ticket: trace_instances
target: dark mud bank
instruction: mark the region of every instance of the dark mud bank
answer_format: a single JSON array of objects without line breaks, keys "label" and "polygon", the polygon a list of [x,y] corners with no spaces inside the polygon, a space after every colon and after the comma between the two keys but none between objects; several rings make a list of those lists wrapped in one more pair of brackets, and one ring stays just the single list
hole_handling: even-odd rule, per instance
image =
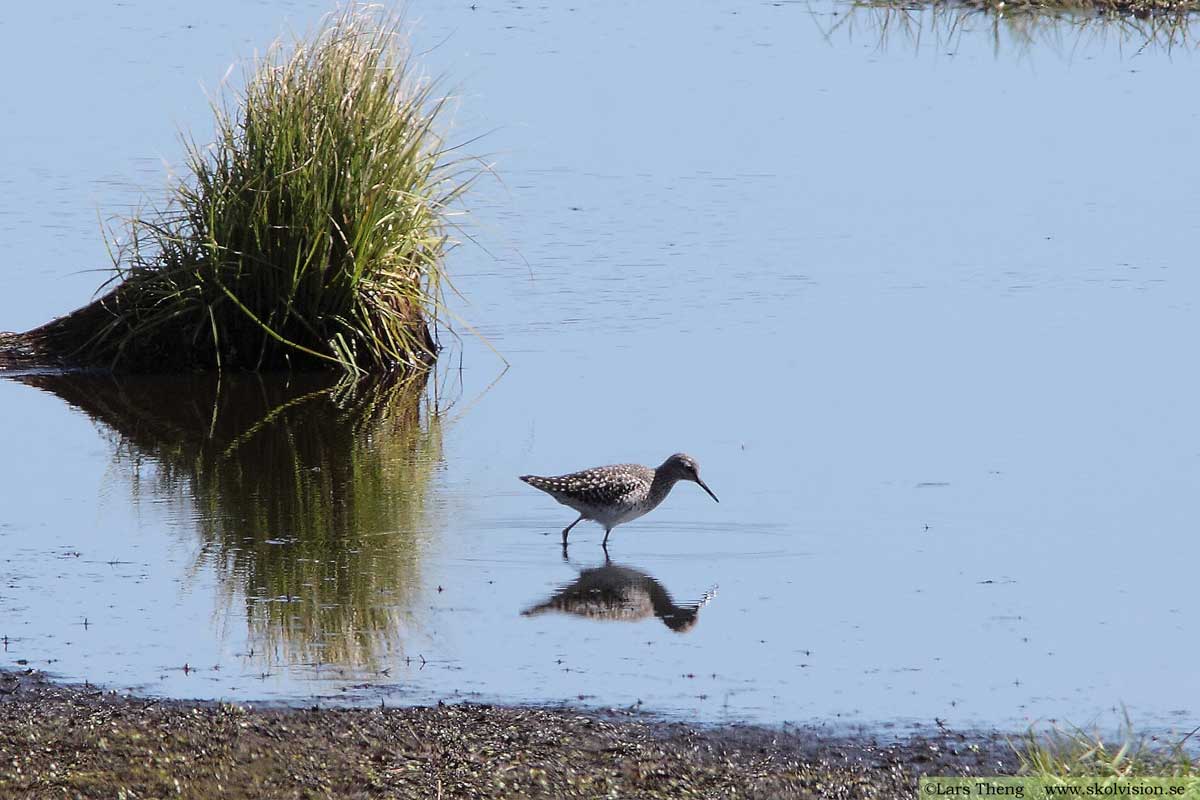
[{"label": "dark mud bank", "polygon": [[996,774],[1016,768],[1004,737],[941,732],[886,744],[871,737],[749,727],[703,728],[651,720],[631,712],[584,712],[572,709],[457,705],[394,709],[295,709],[142,698],[50,682],[38,673],[0,672],[0,796],[7,798],[108,797],[260,798],[613,797],[633,798],[756,797],[894,798],[915,796],[919,774]]}]

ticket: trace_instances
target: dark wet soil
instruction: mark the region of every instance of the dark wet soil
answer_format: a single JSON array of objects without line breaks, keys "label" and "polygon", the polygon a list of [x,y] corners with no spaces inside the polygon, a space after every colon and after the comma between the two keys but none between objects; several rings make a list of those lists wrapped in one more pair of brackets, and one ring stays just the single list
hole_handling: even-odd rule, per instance
[{"label": "dark wet soil", "polygon": [[884,744],[868,736],[831,735],[811,730],[776,730],[749,727],[705,728],[655,721],[631,712],[592,713],[570,709],[457,705],[396,709],[315,709],[269,708],[133,697],[47,681],[38,673],[0,672],[0,797],[5,798],[380,798],[598,798],[890,798],[914,796],[919,774],[996,774],[1013,770],[1012,754],[1002,737],[941,733]]}]

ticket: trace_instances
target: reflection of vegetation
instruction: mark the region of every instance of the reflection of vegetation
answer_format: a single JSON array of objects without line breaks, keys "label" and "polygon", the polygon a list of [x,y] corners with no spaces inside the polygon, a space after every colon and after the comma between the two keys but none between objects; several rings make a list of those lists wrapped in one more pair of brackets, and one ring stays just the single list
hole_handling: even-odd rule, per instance
[{"label": "reflection of vegetation", "polygon": [[636,569],[606,562],[604,566],[582,570],[577,579],[544,601],[523,611],[524,616],[533,616],[555,611],[588,618],[621,621],[637,621],[655,616],[675,632],[687,632],[697,624],[699,609],[711,599],[712,593],[708,593],[697,603],[677,605],[660,582],[651,576]]},{"label": "reflection of vegetation", "polygon": [[1041,2],[1026,0],[934,0],[925,4],[898,0],[854,0],[826,35],[838,32],[851,34],[864,27],[883,49],[899,38],[905,46],[919,48],[923,43],[953,51],[964,34],[983,34],[990,37],[997,52],[1005,45],[1020,49],[1040,42],[1056,49],[1068,45],[1112,43],[1142,49],[1153,47],[1167,49],[1189,46],[1195,40],[1193,14],[1200,10],[1197,0],[1181,3],[1170,0],[1072,0]]},{"label": "reflection of vegetation", "polygon": [[405,612],[417,588],[421,532],[427,528],[426,496],[434,467],[440,457],[440,430],[436,416],[423,402],[422,385],[395,382],[339,383],[326,376],[291,376],[271,380],[250,375],[123,378],[55,374],[23,376],[21,380],[59,395],[114,431],[117,463],[128,469],[135,498],[167,498],[191,506],[202,541],[201,559],[217,571],[228,604],[244,595],[251,629],[262,649],[293,661],[333,662],[366,667],[394,645]]}]

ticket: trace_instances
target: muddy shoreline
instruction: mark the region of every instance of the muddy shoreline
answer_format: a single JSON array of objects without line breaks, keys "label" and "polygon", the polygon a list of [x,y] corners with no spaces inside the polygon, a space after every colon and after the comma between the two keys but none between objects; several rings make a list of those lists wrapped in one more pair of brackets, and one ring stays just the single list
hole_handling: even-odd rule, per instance
[{"label": "muddy shoreline", "polygon": [[47,680],[40,672],[0,672],[0,798],[184,797],[263,798],[602,797],[889,798],[914,796],[919,774],[998,774],[1016,769],[1004,736],[943,731],[887,743],[868,735],[832,735],[813,730],[737,726],[716,728],[658,721],[627,711],[592,712],[566,708],[507,707],[471,704],[405,708],[287,708],[145,698]]}]

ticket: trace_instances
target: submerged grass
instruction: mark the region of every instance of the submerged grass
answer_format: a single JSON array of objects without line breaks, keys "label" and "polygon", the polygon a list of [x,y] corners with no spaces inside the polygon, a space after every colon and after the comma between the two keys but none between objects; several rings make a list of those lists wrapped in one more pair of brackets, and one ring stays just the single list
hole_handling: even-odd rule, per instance
[{"label": "submerged grass", "polygon": [[1087,44],[1111,44],[1121,48],[1172,50],[1194,46],[1200,2],[1158,5],[1152,10],[1138,10],[1105,1],[1035,2],[1031,0],[939,0],[915,3],[904,0],[854,0],[847,12],[839,15],[827,35],[840,31],[854,35],[857,29],[866,28],[882,49],[898,42],[918,50],[923,45],[956,51],[963,36],[983,34],[992,38],[996,53],[1011,47],[1018,51],[1041,43],[1055,50],[1073,50]]},{"label": "submerged grass", "polygon": [[[1013,12],[1031,12],[1055,14],[1130,16],[1140,19],[1146,19],[1156,15],[1176,16],[1200,11],[1200,2],[1196,0],[951,0],[956,4],[974,9]],[[935,3],[945,3],[949,0],[935,0]]]},{"label": "submerged grass", "polygon": [[448,245],[448,209],[477,172],[467,159],[453,157],[437,127],[448,101],[434,94],[434,84],[417,78],[396,16],[372,7],[352,6],[329,17],[309,38],[277,42],[246,69],[244,89],[214,101],[215,141],[206,147],[185,136],[186,170],[163,209],[128,220],[126,235],[110,247],[116,272],[110,292],[89,306],[30,333],[43,353],[68,354],[74,362],[138,371],[208,368],[254,370],[287,367],[334,366],[353,373],[418,368],[430,361],[437,350],[428,325],[436,325],[443,283],[442,260]]}]

